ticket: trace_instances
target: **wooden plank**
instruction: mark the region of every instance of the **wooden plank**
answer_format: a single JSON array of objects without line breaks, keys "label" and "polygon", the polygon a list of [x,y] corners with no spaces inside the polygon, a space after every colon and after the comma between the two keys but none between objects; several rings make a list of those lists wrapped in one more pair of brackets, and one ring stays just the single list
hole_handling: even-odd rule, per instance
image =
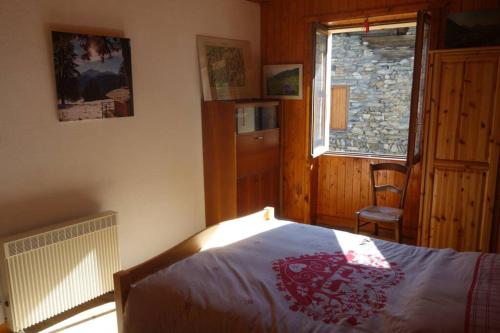
[{"label": "wooden plank", "polygon": [[[326,193],[325,187],[329,173],[323,171],[329,169],[323,165],[328,162],[328,160],[323,158],[324,157],[320,157],[319,160],[318,180],[317,189],[318,193]],[[327,202],[327,200],[323,197],[317,197],[317,201],[316,212],[318,215],[327,210],[326,206]]]},{"label": "wooden plank", "polygon": [[337,215],[344,217],[346,216],[345,208],[346,204],[345,199],[345,189],[346,167],[346,158],[339,158],[338,163],[338,172],[336,181],[337,185],[337,191],[338,195],[336,203],[337,211]]},{"label": "wooden plank", "polygon": [[361,180],[362,164],[362,160],[360,159],[353,159],[353,170],[354,170],[352,182],[353,193],[352,194],[352,209],[354,213],[364,207],[361,204]]},{"label": "wooden plank", "polygon": [[493,111],[492,113],[493,102],[495,95],[495,82],[497,75],[497,58],[494,57],[480,61],[466,61],[465,70],[463,96],[463,105],[458,128],[458,136],[459,142],[457,156],[458,160],[467,161],[486,162],[488,159],[488,153],[489,147],[488,143],[491,130]]},{"label": "wooden plank", "polygon": [[345,173],[344,198],[345,202],[344,209],[344,216],[348,218],[352,218],[355,213],[355,209],[353,206],[353,180],[354,172],[353,174],[354,165],[352,157],[345,159],[345,167],[346,171]]},{"label": "wooden plank", "polygon": [[336,130],[346,130],[347,128],[348,117],[349,103],[349,99],[350,87],[346,85],[334,85],[331,90],[331,109],[330,124],[330,128]]},{"label": "wooden plank", "polygon": [[457,144],[456,130],[459,122],[462,92],[463,86],[463,78],[464,64],[460,62],[445,62],[441,68],[441,87],[439,105],[439,110],[437,126],[436,155],[436,159],[449,159],[451,160],[455,158],[455,148]]},{"label": "wooden plank", "polygon": [[361,201],[362,202],[361,206],[364,207],[369,205],[372,204],[371,199],[371,194],[370,173],[370,167],[369,167],[371,160],[367,159],[362,159],[362,180],[361,178],[362,183],[362,187],[361,194],[362,192]]},{"label": "wooden plank", "polygon": [[338,216],[339,215],[337,207],[337,202],[341,200],[341,194],[338,188],[338,183],[339,179],[338,176],[339,172],[339,168],[340,158],[330,158],[330,167],[332,171],[332,176],[330,180],[329,189],[329,194],[332,203],[330,212],[329,213],[334,216]]}]

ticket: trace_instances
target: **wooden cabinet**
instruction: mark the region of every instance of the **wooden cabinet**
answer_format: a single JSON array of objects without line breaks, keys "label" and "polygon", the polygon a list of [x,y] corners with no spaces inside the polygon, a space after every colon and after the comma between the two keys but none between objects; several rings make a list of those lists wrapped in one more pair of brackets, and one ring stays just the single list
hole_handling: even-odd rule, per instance
[{"label": "wooden cabinet", "polygon": [[419,239],[420,245],[441,248],[449,247],[462,251],[489,251],[494,210],[500,147],[500,48],[437,51],[432,54],[429,111],[427,118],[428,139],[426,145],[424,179],[424,190]]},{"label": "wooden cabinet", "polygon": [[205,198],[206,222],[208,226],[230,219],[256,212],[267,206],[272,206],[279,209],[280,197],[280,181],[281,177],[280,168],[281,155],[280,150],[280,122],[279,101],[259,101],[239,102],[213,101],[203,103],[202,114]]}]

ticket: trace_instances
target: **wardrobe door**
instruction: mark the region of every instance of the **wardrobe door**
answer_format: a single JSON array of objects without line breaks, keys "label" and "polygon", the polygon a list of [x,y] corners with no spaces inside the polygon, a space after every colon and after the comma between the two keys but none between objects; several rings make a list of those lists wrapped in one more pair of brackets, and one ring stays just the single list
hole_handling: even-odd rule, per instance
[{"label": "wardrobe door", "polygon": [[499,132],[500,122],[499,100],[500,96],[500,47],[487,49],[434,51],[431,67],[432,74],[428,139],[426,156],[425,181],[420,241],[420,245],[440,248],[450,247],[462,251],[489,251],[496,188],[500,146]]}]

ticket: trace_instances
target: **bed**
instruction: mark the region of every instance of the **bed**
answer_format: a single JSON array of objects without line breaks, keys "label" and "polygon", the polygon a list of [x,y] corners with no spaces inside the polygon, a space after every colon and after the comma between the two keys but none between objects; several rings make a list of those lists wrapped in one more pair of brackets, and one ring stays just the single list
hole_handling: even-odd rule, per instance
[{"label": "bed", "polygon": [[115,293],[120,333],[186,332],[493,332],[500,331],[500,254],[461,253],[448,249],[432,249],[403,245],[340,231],[275,219],[271,208],[252,215],[219,224],[201,232],[155,258],[135,267],[115,274]]}]

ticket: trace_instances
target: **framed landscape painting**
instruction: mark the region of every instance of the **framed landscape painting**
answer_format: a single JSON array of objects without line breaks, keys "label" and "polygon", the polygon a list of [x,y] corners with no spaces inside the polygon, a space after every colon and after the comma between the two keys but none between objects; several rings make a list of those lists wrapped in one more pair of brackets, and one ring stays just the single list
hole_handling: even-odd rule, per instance
[{"label": "framed landscape painting", "polygon": [[97,119],[134,116],[131,62],[130,39],[122,38],[53,31],[52,35],[54,67],[59,116],[60,121],[69,121],[91,119]]},{"label": "framed landscape painting", "polygon": [[201,79],[202,83],[203,97],[205,101],[218,100],[227,100],[253,98],[258,96],[258,91],[257,82],[251,56],[251,46],[249,41],[235,40],[204,36],[197,36],[197,42]]},{"label": "framed landscape painting", "polygon": [[303,64],[292,64],[290,65],[267,65],[263,66],[263,81],[264,97],[267,98],[294,99],[302,99],[303,97],[302,89],[303,85]]}]

